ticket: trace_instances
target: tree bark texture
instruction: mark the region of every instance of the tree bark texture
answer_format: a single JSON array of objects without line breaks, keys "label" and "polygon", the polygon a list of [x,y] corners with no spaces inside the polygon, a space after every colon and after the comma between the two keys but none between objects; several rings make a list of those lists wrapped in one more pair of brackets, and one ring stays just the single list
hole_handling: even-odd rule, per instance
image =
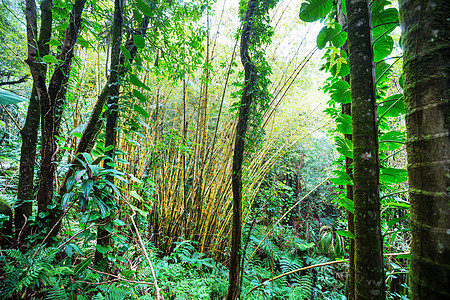
[{"label": "tree bark texture", "polygon": [[355,245],[355,299],[385,299],[385,294],[382,243],[380,220],[379,175],[378,139],[376,117],[376,95],[374,81],[374,66],[371,29],[370,25],[369,2],[365,0],[347,0],[348,24],[348,38],[352,115],[353,167],[353,185]]},{"label": "tree bark texture", "polygon": [[36,4],[34,0],[26,0],[26,6],[28,51],[27,63],[29,64],[40,105],[41,125],[42,140],[41,147],[41,160],[39,182],[39,187],[37,195],[38,211],[38,216],[45,218],[50,215],[49,220],[54,220],[51,216],[52,211],[48,206],[52,203],[54,182],[56,167],[57,142],[55,136],[55,113],[57,96],[63,85],[67,83],[74,48],[77,40],[79,27],[81,20],[81,16],[86,0],[75,0],[70,16],[69,23],[59,57],[61,61],[56,67],[47,90],[46,81],[38,60],[39,56],[36,45]]},{"label": "tree bark texture", "polygon": [[[355,300],[355,270],[354,253],[355,241],[353,238],[349,238],[349,266],[346,283],[346,293],[347,299],[351,300]],[[346,16],[343,12],[341,8],[344,0],[338,0],[337,7],[337,13],[338,21],[342,28],[347,28],[347,21]],[[348,230],[350,233],[354,235],[354,216],[351,211],[347,210]],[[353,161],[350,157],[345,157],[345,169],[347,174],[353,179],[353,169],[352,167]],[[353,201],[353,185],[346,185],[346,198]],[[342,104],[342,114],[351,115],[351,103]],[[343,45],[342,50],[348,54],[348,47],[347,42]],[[350,83],[350,76],[348,75],[344,77],[341,79],[349,83]],[[352,141],[352,134],[345,134],[344,138]]]},{"label": "tree bark texture", "polygon": [[449,191],[450,181],[450,147],[449,132],[450,124],[449,107],[450,69],[450,2],[446,0],[423,1],[413,0],[401,0],[400,5],[400,16],[402,28],[402,42],[404,51],[403,62],[405,110],[406,114],[409,189],[411,208],[411,231],[412,235],[411,252],[410,285],[411,290],[410,299],[450,299],[450,195]]},{"label": "tree bark texture", "polygon": [[[32,201],[34,198],[34,173],[36,154],[37,140],[40,118],[40,105],[34,83],[28,108],[25,124],[20,132],[22,139],[19,176],[17,200],[15,211],[15,220],[16,238],[19,243],[28,236],[29,230],[25,227],[28,218],[32,215]],[[52,10],[53,4],[52,0],[45,0],[41,2],[41,23],[39,35],[39,40],[37,43],[39,54],[41,57],[49,53],[49,45],[46,43],[51,39],[52,25]],[[46,74],[46,65],[40,65],[42,74],[45,78]],[[33,34],[38,32],[33,30]]]},{"label": "tree bark texture", "polygon": [[234,300],[240,298],[240,270],[241,252],[242,214],[242,167],[244,155],[246,135],[251,103],[252,105],[252,91],[254,87],[256,78],[256,67],[252,61],[249,52],[249,42],[252,31],[251,23],[254,11],[257,4],[257,0],[249,0],[247,6],[246,14],[243,20],[243,26],[241,38],[240,49],[241,62],[244,67],[244,78],[245,86],[241,98],[240,108],[236,132],[232,171],[233,212],[230,261],[229,278],[229,287],[227,296],[227,300]]},{"label": "tree bark texture", "polygon": [[[113,77],[109,76],[107,82],[104,86],[97,100],[85,129],[75,151],[76,155],[84,152],[88,152],[95,142],[95,138],[102,128],[103,122],[100,116],[102,115],[103,107],[108,99],[111,85],[114,84]],[[60,200],[67,191],[66,187],[67,181],[74,173],[75,169],[72,167],[66,172],[58,193]],[[137,48],[134,44],[132,36],[127,41],[125,45],[131,56],[130,62],[131,64],[137,52]],[[145,16],[139,29],[135,33],[144,36],[146,34],[149,22],[149,17]],[[117,76],[119,78],[124,76],[127,70],[123,67],[126,57],[122,54],[120,58],[119,66]],[[77,160],[75,158],[71,161],[71,165],[77,164]]]},{"label": "tree bark texture", "polygon": [[[122,43],[123,15],[123,0],[115,0],[114,18],[112,32],[112,38],[110,76],[111,83],[109,87],[108,107],[107,116],[105,136],[105,147],[113,146],[113,149],[106,154],[113,159],[113,152],[116,145],[117,136],[116,131],[119,110],[118,103],[119,105],[120,82],[121,78],[119,77],[120,65],[120,47]],[[98,229],[97,240],[97,244],[104,246],[107,246],[111,243],[110,232],[103,227],[105,226],[99,226]],[[100,262],[104,255],[97,250],[96,249],[94,263]],[[106,220],[102,218],[102,223],[108,224],[112,217],[107,217]],[[114,177],[110,176],[109,181],[114,182]]]}]

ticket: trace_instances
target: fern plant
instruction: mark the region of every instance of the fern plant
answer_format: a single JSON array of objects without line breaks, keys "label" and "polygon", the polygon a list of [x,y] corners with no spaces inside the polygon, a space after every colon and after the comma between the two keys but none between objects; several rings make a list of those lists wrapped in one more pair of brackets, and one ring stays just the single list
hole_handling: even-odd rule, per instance
[{"label": "fern plant", "polygon": [[68,274],[72,272],[71,268],[63,267],[56,267],[52,265],[56,254],[59,250],[57,248],[49,247],[43,247],[34,255],[35,251],[31,250],[24,255],[18,249],[8,249],[3,251],[7,254],[1,258],[5,265],[4,269],[6,277],[1,287],[1,294],[2,299],[6,299],[11,296],[20,294],[25,295],[28,290],[37,290],[40,285],[47,285],[51,283],[51,278],[56,275],[64,273]]}]

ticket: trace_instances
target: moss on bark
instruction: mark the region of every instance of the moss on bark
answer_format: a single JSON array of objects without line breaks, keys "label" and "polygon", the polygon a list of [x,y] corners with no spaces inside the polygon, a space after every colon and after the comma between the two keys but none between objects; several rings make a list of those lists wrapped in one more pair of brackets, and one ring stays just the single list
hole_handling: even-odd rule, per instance
[{"label": "moss on bark", "polygon": [[382,241],[380,223],[379,178],[378,137],[376,118],[373,51],[372,46],[372,36],[370,24],[369,5],[368,0],[347,0],[348,24],[348,43],[350,75],[352,119],[353,163],[353,183],[355,249],[355,299],[385,299],[385,294],[382,249]]},{"label": "moss on bark", "polygon": [[404,50],[403,68],[405,87],[404,91],[407,133],[407,147],[411,210],[411,231],[412,235],[410,280],[411,286],[411,299],[450,299],[449,277],[450,273],[450,189],[450,141],[449,137],[450,119],[449,111],[450,39],[450,2],[445,0],[425,1],[405,0],[400,2],[400,18],[402,26],[402,42]]}]

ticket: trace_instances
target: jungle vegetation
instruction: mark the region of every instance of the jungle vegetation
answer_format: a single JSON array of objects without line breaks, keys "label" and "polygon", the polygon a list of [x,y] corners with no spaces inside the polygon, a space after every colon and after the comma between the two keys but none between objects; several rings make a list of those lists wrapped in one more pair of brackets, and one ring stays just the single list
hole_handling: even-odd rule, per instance
[{"label": "jungle vegetation", "polygon": [[305,0],[189,0],[1,0],[0,11],[0,299],[450,299],[449,271],[450,243],[450,165],[449,112],[450,2],[443,0]]}]

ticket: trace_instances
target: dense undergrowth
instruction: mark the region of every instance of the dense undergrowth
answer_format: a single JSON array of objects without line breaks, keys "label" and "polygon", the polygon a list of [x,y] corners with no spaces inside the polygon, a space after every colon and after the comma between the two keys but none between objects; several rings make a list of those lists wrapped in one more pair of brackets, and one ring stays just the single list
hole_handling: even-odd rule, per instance
[{"label": "dense undergrowth", "polygon": [[[93,248],[78,249],[81,253],[71,253],[71,257],[57,248],[45,246],[39,249],[32,248],[25,254],[13,249],[2,251],[1,266],[4,271],[0,285],[2,299],[15,299],[19,297],[36,299],[153,299],[154,293],[150,269],[138,248],[134,246],[123,252],[116,255],[117,260],[112,269],[103,263],[92,265],[92,258],[87,255]],[[263,226],[255,226],[249,239],[245,251],[247,265],[244,271],[242,299],[345,299],[344,293],[345,264],[334,266],[326,266],[293,274],[272,282],[267,281],[280,274],[295,270],[304,266],[327,262],[329,258],[321,252],[313,243],[305,244],[305,240],[297,236],[292,228],[284,227],[277,227],[270,238],[265,239],[249,263],[247,260],[262,240],[269,227]],[[224,266],[196,250],[195,242],[184,240],[177,243],[172,253],[167,256],[159,256],[160,252],[149,242],[145,244],[151,256],[159,284],[165,299],[222,299],[226,293],[228,271]],[[248,294],[250,288],[265,282],[261,288]]]}]

